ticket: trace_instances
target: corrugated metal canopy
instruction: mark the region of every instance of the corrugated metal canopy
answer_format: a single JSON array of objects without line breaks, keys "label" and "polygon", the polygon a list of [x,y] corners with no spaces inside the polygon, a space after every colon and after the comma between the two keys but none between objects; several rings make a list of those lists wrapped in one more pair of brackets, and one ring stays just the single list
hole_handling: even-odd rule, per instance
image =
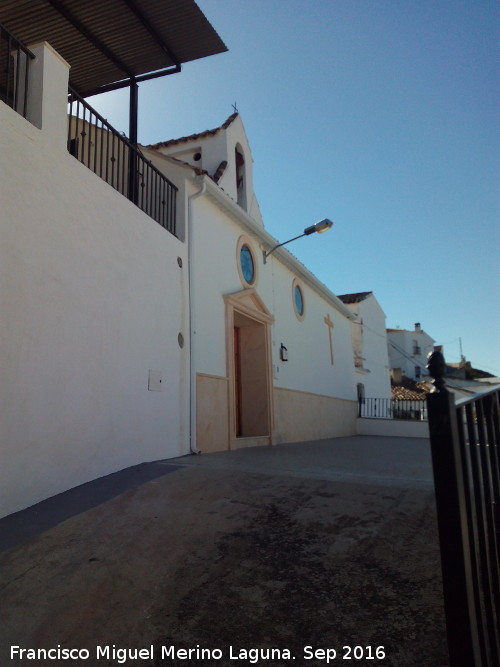
[{"label": "corrugated metal canopy", "polygon": [[193,0],[3,0],[0,4],[0,22],[26,46],[42,41],[48,41],[70,65],[70,84],[84,97],[113,88],[129,85],[131,79],[145,79],[179,70],[180,64],[226,51],[226,46]]}]

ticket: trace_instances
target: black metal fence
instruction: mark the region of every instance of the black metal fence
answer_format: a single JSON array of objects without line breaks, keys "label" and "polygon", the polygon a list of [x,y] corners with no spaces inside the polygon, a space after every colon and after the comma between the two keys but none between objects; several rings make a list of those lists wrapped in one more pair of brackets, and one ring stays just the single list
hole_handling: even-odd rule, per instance
[{"label": "black metal fence", "polygon": [[425,399],[419,400],[409,400],[386,398],[359,398],[359,417],[370,418],[401,419],[408,420],[421,421],[427,419],[427,405]]},{"label": "black metal fence", "polygon": [[27,112],[28,82],[30,60],[34,58],[33,54],[3,26],[0,23],[0,99],[9,106],[25,117]]},{"label": "black metal fence", "polygon": [[176,200],[177,188],[141,154],[140,150],[123,135],[116,130],[80,96],[70,88],[69,94],[68,151],[101,178],[130,200],[172,234],[176,235]]},{"label": "black metal fence", "polygon": [[499,464],[500,428],[499,411],[500,391],[498,387],[456,404],[453,394],[447,391],[440,370],[433,373],[437,390],[427,396],[442,568],[444,600],[451,667],[497,667],[500,663],[499,620],[500,604],[499,571],[500,507],[499,482]]}]

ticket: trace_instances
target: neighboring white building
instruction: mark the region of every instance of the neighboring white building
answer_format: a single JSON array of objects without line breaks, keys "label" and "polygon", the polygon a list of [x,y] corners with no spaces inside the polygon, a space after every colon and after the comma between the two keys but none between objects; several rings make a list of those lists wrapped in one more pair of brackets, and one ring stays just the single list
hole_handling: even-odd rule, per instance
[{"label": "neighboring white building", "polygon": [[389,359],[391,371],[397,381],[403,376],[419,381],[429,375],[426,367],[428,354],[434,350],[434,346],[435,340],[428,335],[421,327],[420,323],[415,323],[414,330],[394,329],[387,329],[387,335]]},{"label": "neighboring white building", "polygon": [[369,291],[358,293],[339,295],[339,299],[347,306],[356,317],[352,322],[352,338],[358,393],[358,397],[377,398],[391,398],[391,388],[386,327],[386,317],[373,293]]},{"label": "neighboring white building", "polygon": [[263,252],[269,252],[278,242],[265,231],[253,187],[253,161],[241,118],[234,113],[221,127],[198,134],[141,149],[179,189],[179,196],[186,201],[190,277],[192,446],[202,451],[212,451],[250,445],[309,440],[356,433],[356,388],[351,338],[351,314],[347,307],[284,248],[279,248],[264,261]]}]

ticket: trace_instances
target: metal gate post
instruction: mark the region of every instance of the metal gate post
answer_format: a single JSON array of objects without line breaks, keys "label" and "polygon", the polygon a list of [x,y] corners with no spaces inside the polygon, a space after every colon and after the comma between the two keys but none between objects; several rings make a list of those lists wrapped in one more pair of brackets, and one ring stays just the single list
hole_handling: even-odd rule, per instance
[{"label": "metal gate post", "polygon": [[473,588],[469,544],[467,507],[464,489],[464,469],[461,455],[454,396],[446,389],[444,381],[444,360],[440,352],[434,352],[429,361],[429,370],[434,379],[435,391],[427,396],[429,426],[439,534],[445,611],[449,654],[451,667],[480,667],[481,662],[476,613],[472,594]]}]

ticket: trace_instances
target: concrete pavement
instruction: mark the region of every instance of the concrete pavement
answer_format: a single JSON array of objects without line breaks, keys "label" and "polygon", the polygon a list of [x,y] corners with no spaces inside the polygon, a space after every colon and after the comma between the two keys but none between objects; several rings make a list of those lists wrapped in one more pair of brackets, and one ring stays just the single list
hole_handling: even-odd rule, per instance
[{"label": "concrete pavement", "polygon": [[[44,519],[28,539],[0,555],[1,576],[0,657],[1,665],[239,665],[318,665],[350,663],[401,667],[446,665],[446,658],[439,561],[429,449],[426,440],[358,437],[186,457],[147,465],[121,475],[121,483],[105,478],[97,499],[95,482],[75,490],[80,500],[64,515],[53,511],[59,503],[70,507],[69,497],[52,499],[52,519]],[[27,649],[60,651],[56,659],[31,659]],[[22,513],[10,518],[10,530],[23,521]],[[31,508],[31,524],[45,511]],[[73,649],[75,659],[65,660],[62,651]],[[105,487],[116,490],[106,497]]]},{"label": "concrete pavement", "polygon": [[432,489],[433,485],[429,443],[427,439],[413,438],[391,438],[376,436],[355,436],[299,443],[283,444],[276,447],[245,448],[230,453],[226,452],[215,453],[208,456],[192,456],[169,460],[171,464],[253,472],[349,482],[369,483],[406,488]]}]

